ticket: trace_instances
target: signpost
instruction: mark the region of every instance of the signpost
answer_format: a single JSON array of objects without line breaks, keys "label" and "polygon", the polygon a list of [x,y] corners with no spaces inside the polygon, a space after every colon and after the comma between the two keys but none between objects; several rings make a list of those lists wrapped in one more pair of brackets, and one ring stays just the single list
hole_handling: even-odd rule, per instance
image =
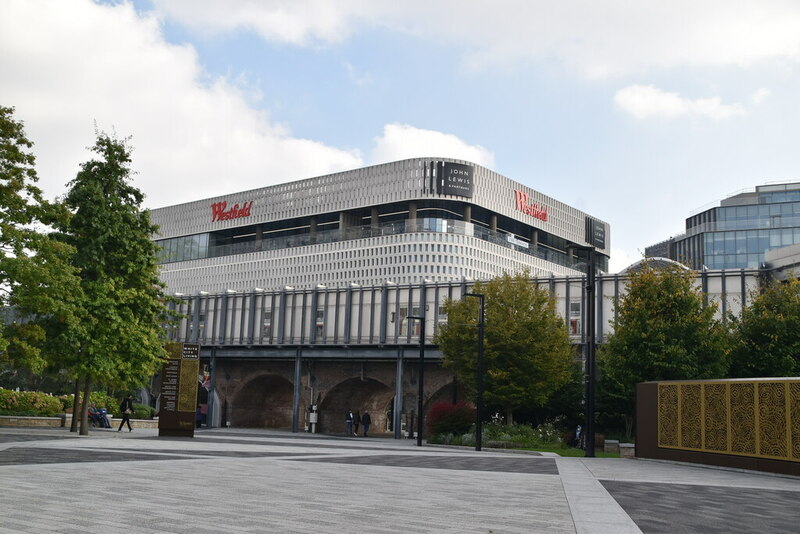
[{"label": "signpost", "polygon": [[168,360],[163,366],[161,378],[161,396],[159,414],[159,436],[193,437],[194,433],[199,369],[199,344],[171,342],[167,344]]}]

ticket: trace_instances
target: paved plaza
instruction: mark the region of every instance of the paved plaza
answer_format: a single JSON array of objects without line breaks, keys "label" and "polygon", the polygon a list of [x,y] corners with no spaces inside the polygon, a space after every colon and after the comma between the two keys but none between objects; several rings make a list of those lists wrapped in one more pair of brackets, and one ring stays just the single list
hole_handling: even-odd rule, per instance
[{"label": "paved plaza", "polygon": [[0,532],[51,532],[74,533],[147,532],[182,533],[231,532],[318,533],[469,533],[800,532],[800,479],[647,460],[563,458],[545,454],[524,454],[424,446],[416,448],[416,441],[379,438],[348,438],[263,430],[202,429],[192,438],[158,438],[156,429],[136,429],[132,432],[96,431],[83,438],[62,429],[0,429]]}]

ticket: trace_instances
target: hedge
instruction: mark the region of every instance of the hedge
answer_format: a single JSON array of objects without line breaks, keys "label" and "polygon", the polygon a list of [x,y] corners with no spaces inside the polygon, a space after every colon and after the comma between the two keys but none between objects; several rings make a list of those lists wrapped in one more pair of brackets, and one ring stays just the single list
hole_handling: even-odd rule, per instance
[{"label": "hedge", "polygon": [[0,388],[0,415],[36,416],[47,417],[51,417],[64,412],[61,400],[58,398],[42,392],[22,391],[9,390]]}]

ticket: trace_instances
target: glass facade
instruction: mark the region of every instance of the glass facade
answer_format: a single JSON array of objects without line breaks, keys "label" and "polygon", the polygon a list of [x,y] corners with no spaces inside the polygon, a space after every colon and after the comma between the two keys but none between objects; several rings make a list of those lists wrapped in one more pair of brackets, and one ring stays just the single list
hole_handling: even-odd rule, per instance
[{"label": "glass facade", "polygon": [[686,235],[675,239],[674,258],[687,264],[696,269],[704,267],[711,269],[757,268],[764,262],[765,251],[800,243],[800,183],[758,187],[755,193],[745,193],[725,199],[720,207],[713,208],[687,219]]},{"label": "glass facade", "polygon": [[[418,232],[432,232],[453,233],[475,237],[564,266],[585,270],[584,260],[580,256],[571,257],[564,251],[552,246],[551,242],[559,240],[543,231],[537,247],[511,233],[490,230],[480,225],[452,219],[420,218],[415,221],[401,220],[382,224],[378,226],[357,226],[344,229],[319,230],[312,233],[308,226],[301,228],[295,233],[278,237],[267,237],[272,234],[262,233],[260,237],[251,227],[241,230],[242,234],[230,239],[207,233],[166,239],[155,241],[161,248],[158,263],[168,263],[295,247],[316,244],[337,242],[355,239]],[[606,272],[608,259],[600,254],[596,254],[597,267]],[[566,249],[566,242],[561,240],[562,248]]]},{"label": "glass facade", "polygon": [[165,263],[198,259],[209,257],[209,234],[206,233],[160,240],[155,243],[161,247],[159,259],[159,263]]}]

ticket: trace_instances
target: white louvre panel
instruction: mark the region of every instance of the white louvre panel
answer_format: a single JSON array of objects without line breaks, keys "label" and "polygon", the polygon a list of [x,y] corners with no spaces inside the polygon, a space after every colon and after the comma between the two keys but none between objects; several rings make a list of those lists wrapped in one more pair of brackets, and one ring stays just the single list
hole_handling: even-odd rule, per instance
[{"label": "white louvre panel", "polygon": [[[460,160],[441,158],[417,158],[343,172],[152,210],[151,219],[160,228],[156,239],[175,238],[327,214],[343,213],[351,210],[430,199],[460,202],[497,216],[517,221],[526,227],[578,244],[585,244],[587,214],[483,167]],[[338,285],[349,284],[378,285],[388,280],[401,284],[430,280],[436,282],[469,279],[487,279],[505,272],[514,273],[528,268],[534,277],[554,274],[575,275],[579,272],[557,261],[525,252],[520,248],[475,237],[472,231],[451,230],[414,231],[290,247],[167,263],[162,265],[162,279],[171,291],[189,293],[200,290],[214,292],[230,289],[275,288],[287,285],[300,288],[317,284]],[[440,162],[472,166],[473,196],[439,194],[432,186],[431,169],[437,169]],[[212,205],[225,202],[225,212],[240,216],[213,221]],[[524,197],[524,204],[546,212],[546,217],[520,211],[520,196]],[[598,251],[606,256],[610,245],[606,241],[606,247]]]}]

